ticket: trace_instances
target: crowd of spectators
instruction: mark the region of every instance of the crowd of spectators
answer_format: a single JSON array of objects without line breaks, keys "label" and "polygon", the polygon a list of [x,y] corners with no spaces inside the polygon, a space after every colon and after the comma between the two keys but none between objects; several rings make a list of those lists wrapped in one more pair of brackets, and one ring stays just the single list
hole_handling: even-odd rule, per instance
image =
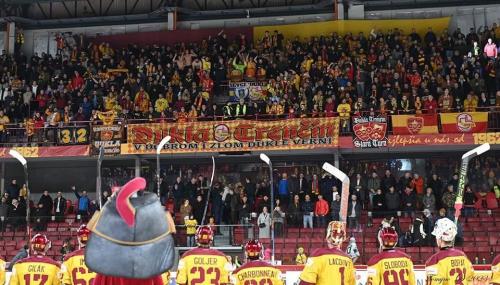
[{"label": "crowd of spectators", "polygon": [[[302,227],[306,228],[323,227],[331,220],[339,220],[341,193],[341,183],[318,168],[310,168],[304,172],[298,167],[292,167],[275,178],[275,205],[270,206],[270,185],[265,172],[242,174],[235,179],[231,173],[219,174],[215,179],[209,202],[208,217],[213,217],[215,225],[227,225],[244,224],[254,221],[260,238],[269,238],[273,228],[277,237],[283,236],[285,227]],[[457,173],[458,161],[448,163],[448,171],[433,172],[421,175],[390,168],[390,162],[384,165],[388,168],[367,164],[363,166],[362,171],[349,165],[360,165],[355,162],[345,165],[345,170],[351,175],[351,187],[349,195],[348,218],[348,226],[354,231],[362,230],[359,223],[362,214],[370,211],[373,218],[396,217],[407,217],[413,223],[409,233],[410,238],[403,241],[408,245],[428,245],[430,236],[426,232],[433,228],[427,223],[442,217],[453,217],[459,177]],[[465,219],[472,217],[480,210],[497,208],[500,195],[500,167],[498,159],[493,156],[474,160],[467,175],[468,181],[463,199],[464,209],[462,214]],[[187,177],[178,177],[162,182],[162,195],[167,204],[171,204],[171,210],[178,213],[178,223],[182,224],[188,218],[197,220],[197,224],[201,224],[208,188],[203,169],[198,176],[195,171],[189,172]],[[407,229],[401,229],[402,237]]]},{"label": "crowd of spectators", "polygon": [[[36,231],[46,231],[48,222],[52,221],[60,223],[65,221],[65,216],[69,213],[75,213],[79,221],[84,222],[98,209],[98,205],[95,200],[91,200],[85,190],[80,192],[76,190],[75,186],[70,187],[73,193],[75,204],[71,198],[65,198],[63,192],[50,193],[46,189],[40,196],[37,203],[32,199],[27,203],[27,192],[26,185],[18,185],[17,180],[13,179],[1,197],[0,208],[0,231],[9,229],[14,231],[18,230],[23,231],[26,226],[27,211],[28,205],[30,208],[30,219],[31,227]],[[108,191],[104,191],[102,199],[106,202],[109,197]]]},{"label": "crowd of spectators", "polygon": [[[230,39],[223,31],[198,43],[179,43],[174,46],[140,46],[131,44],[126,48],[115,48],[106,43],[96,43],[78,34],[70,41],[58,36],[57,54],[34,54],[28,57],[21,52],[10,56],[4,52],[0,57],[0,142],[6,142],[9,123],[27,130],[23,134],[33,140],[42,141],[55,135],[50,128],[75,122],[99,120],[99,111],[115,111],[119,117],[130,120],[191,121],[212,119],[219,116],[228,119],[259,115],[286,117],[290,118],[312,116],[341,116],[344,131],[349,130],[349,116],[363,112],[387,114],[402,113],[415,113],[460,110],[471,111],[500,104],[500,62],[497,58],[500,28],[495,24],[479,31],[474,29],[464,33],[460,29],[435,33],[431,28],[422,36],[412,30],[393,29],[386,32],[373,31],[369,34],[333,34],[305,39],[286,38],[278,31],[268,32],[254,43],[243,35]],[[214,97],[227,96],[227,80],[264,81],[265,94],[262,98],[230,97],[225,104],[217,105]]]},{"label": "crowd of spectators", "polygon": [[[274,178],[275,204],[270,203],[271,187],[265,168],[255,168],[253,172],[241,173],[229,166],[220,166],[208,198],[209,183],[206,177],[210,166],[195,166],[171,167],[163,170],[160,191],[161,199],[167,209],[175,214],[177,225],[187,227],[188,244],[192,244],[196,226],[207,222],[219,233],[221,225],[255,225],[259,238],[269,238],[273,229],[276,237],[282,237],[288,227],[323,228],[330,221],[339,219],[341,192],[340,181],[321,171],[319,165],[288,167],[279,171],[279,177]],[[437,167],[439,161],[430,159],[428,163],[435,164],[435,168],[428,173],[401,171],[398,164],[391,161],[376,161],[371,164],[357,161],[345,161],[341,167],[351,178],[348,209],[348,226],[354,231],[361,231],[360,218],[368,212],[371,218],[406,217],[413,223],[409,229],[398,229],[401,234],[401,245],[427,245],[431,243],[429,232],[435,220],[441,217],[452,217],[458,188],[458,160],[446,160],[447,169]],[[462,215],[465,219],[472,217],[481,209],[497,209],[500,196],[500,163],[495,156],[478,157],[472,161],[467,176],[468,180],[463,198],[464,207]],[[98,203],[90,198],[86,191],[78,191],[74,185],[71,189],[73,197],[63,197],[66,193],[44,191],[37,203],[30,203],[32,210],[32,222],[35,230],[43,231],[53,215],[56,222],[64,221],[64,215],[70,211],[78,215],[84,221],[98,208]],[[24,226],[26,211],[26,189],[14,180],[7,186],[0,205],[0,216],[5,217],[5,223],[0,223],[14,229]],[[105,169],[105,177],[116,174],[104,189],[102,198],[103,204],[109,199],[110,189],[131,175],[128,170],[120,168]],[[143,173],[154,182],[155,173]],[[151,191],[155,191],[156,183],[149,183]],[[207,198],[209,203],[206,216],[204,214]]]}]

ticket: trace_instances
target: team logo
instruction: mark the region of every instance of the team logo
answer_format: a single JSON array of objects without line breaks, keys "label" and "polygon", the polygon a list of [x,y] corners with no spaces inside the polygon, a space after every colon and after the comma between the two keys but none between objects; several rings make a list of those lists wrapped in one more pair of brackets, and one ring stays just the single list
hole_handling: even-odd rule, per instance
[{"label": "team logo", "polygon": [[372,129],[371,124],[367,123],[364,123],[360,124],[356,124],[353,128],[355,135],[359,140],[363,141],[367,141],[369,140],[373,130]]},{"label": "team logo", "polygon": [[473,118],[470,114],[466,113],[460,113],[457,117],[457,125],[458,129],[462,132],[470,132],[475,126],[475,122],[474,124]]},{"label": "team logo", "polygon": [[218,142],[222,142],[228,139],[230,135],[229,127],[227,125],[223,124],[220,124],[214,127],[214,137]]},{"label": "team logo", "polygon": [[424,125],[424,119],[421,117],[409,117],[411,118],[407,118],[407,128],[411,135],[412,134],[417,134],[420,132]]},{"label": "team logo", "polygon": [[101,140],[106,141],[112,140],[114,135],[114,133],[111,129],[111,131],[107,131],[103,130],[101,132]]},{"label": "team logo", "polygon": [[377,123],[373,122],[372,125],[372,130],[371,139],[374,140],[380,140],[384,138],[385,138],[387,128],[387,124],[385,123]]},{"label": "team logo", "polygon": [[370,122],[368,123],[356,124],[353,128],[355,134],[358,139],[362,141],[377,140],[383,139],[385,137],[387,128],[387,123],[382,123]]}]

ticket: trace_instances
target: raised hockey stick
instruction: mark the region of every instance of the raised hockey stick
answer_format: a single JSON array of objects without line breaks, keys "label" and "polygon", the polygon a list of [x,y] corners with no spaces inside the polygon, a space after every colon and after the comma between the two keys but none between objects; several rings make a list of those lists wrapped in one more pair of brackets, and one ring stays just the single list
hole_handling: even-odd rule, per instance
[{"label": "raised hockey stick", "polygon": [[[266,154],[262,153],[261,153],[259,157],[263,162],[267,164],[269,168],[270,182],[270,201],[271,205],[270,209],[271,217],[273,216],[275,203],[274,200],[274,192],[273,171],[272,162],[270,159]],[[271,260],[272,264],[274,264],[275,256],[275,238],[274,227],[272,227],[271,232],[271,249],[272,251],[271,256]]]},{"label": "raised hockey stick", "polygon": [[461,210],[463,206],[463,195],[467,176],[468,166],[471,159],[484,153],[490,149],[490,144],[486,143],[467,152],[462,156],[461,167],[459,177],[458,189],[457,196],[455,202],[455,224],[458,224],[458,219],[461,213]]},{"label": "raised hockey stick", "polygon": [[337,168],[330,164],[325,162],[322,167],[325,171],[329,173],[338,179],[342,182],[341,204],[340,211],[340,219],[341,221],[346,223],[347,221],[348,204],[349,198],[350,179],[349,178],[346,174]]},{"label": "raised hockey stick", "polygon": [[28,176],[28,168],[27,161],[17,150],[11,149],[10,148],[9,154],[21,163],[23,167],[24,171],[24,175],[26,187],[26,217],[27,233],[29,237],[29,240],[31,240],[30,218],[30,192]]},{"label": "raised hockey stick", "polygon": [[161,185],[160,178],[160,157],[161,151],[165,145],[165,144],[169,142],[171,138],[169,135],[167,135],[161,140],[157,147],[156,152],[156,159],[157,179],[157,194],[159,199],[160,197],[160,189]]}]

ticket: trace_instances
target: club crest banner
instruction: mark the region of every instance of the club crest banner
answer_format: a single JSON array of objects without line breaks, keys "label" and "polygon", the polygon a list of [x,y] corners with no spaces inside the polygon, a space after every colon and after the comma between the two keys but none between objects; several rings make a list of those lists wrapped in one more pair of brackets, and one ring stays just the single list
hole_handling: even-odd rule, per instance
[{"label": "club crest banner", "polygon": [[387,119],[385,116],[377,117],[370,116],[366,117],[362,117],[358,116],[352,118],[353,128],[353,141],[354,147],[359,148],[372,148],[387,147]]}]

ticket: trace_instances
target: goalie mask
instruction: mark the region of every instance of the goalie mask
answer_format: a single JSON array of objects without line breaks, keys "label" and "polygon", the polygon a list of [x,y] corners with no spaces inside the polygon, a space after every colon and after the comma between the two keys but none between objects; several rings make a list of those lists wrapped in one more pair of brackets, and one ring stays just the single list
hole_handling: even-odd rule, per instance
[{"label": "goalie mask", "polygon": [[169,270],[173,266],[175,254],[172,233],[175,233],[175,226],[169,213],[165,211],[156,194],[148,192],[140,192],[146,188],[146,182],[144,178],[138,177],[131,180],[109,199],[101,211],[95,214],[87,226],[92,233],[87,244],[85,252],[85,261],[89,269],[102,275],[125,278],[146,279],[159,275]]},{"label": "goalie mask", "polygon": [[331,222],[330,222],[327,229],[326,238],[327,241],[336,246],[338,246],[342,244],[342,243],[346,238],[346,236],[345,223],[337,221],[333,221]]},{"label": "goalie mask", "polygon": [[447,218],[442,218],[437,221],[435,225],[434,229],[432,233],[436,238],[436,240],[440,240],[440,239],[444,242],[449,243],[453,243],[457,234],[457,227],[454,222]]}]

